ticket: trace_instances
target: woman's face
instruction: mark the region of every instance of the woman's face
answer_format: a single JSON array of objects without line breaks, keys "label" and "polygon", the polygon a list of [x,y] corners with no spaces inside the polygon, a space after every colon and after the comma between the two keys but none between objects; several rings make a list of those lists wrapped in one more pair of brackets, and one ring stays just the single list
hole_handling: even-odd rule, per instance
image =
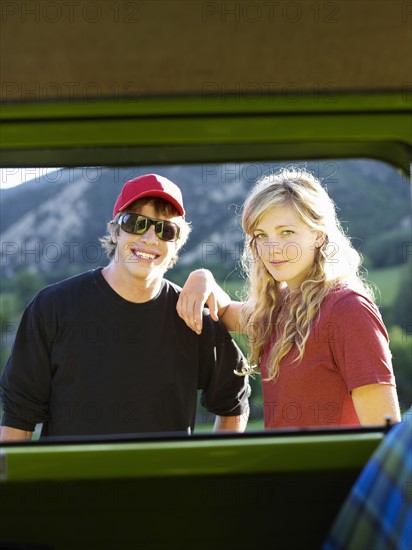
[{"label": "woman's face", "polygon": [[323,240],[322,233],[308,227],[300,218],[291,205],[271,207],[262,217],[253,233],[258,256],[274,279],[279,282],[286,282],[290,289],[297,289],[305,279],[314,262],[316,248],[322,244]]}]

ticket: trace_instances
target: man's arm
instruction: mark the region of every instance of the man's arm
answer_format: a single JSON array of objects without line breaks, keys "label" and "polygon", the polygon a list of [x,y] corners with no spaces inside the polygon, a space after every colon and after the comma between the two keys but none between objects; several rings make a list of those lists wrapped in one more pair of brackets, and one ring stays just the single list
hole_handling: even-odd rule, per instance
[{"label": "man's arm", "polygon": [[0,441],[12,441],[27,440],[31,440],[32,436],[32,432],[13,428],[6,426],[0,426]]},{"label": "man's arm", "polygon": [[199,338],[199,386],[202,390],[200,398],[200,403],[207,411],[216,415],[215,425],[213,431],[228,431],[241,432],[245,430],[249,414],[249,398],[251,391],[248,376],[236,376],[235,372],[241,372],[245,370],[246,360],[240,348],[235,342],[221,321],[213,322],[210,315],[205,314],[203,319],[204,329]]},{"label": "man's arm", "polygon": [[213,432],[219,432],[228,431],[242,433],[245,431],[248,419],[248,415],[244,414],[239,416],[217,416],[214,425]]}]

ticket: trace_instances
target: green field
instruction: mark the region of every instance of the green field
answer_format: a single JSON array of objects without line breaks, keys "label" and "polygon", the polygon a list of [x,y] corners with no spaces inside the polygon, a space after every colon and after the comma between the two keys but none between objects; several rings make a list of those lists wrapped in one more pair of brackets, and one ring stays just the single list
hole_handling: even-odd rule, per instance
[{"label": "green field", "polygon": [[[372,284],[376,297],[376,301],[378,305],[387,307],[392,305],[395,299],[398,290],[398,286],[403,265],[397,265],[388,267],[376,269],[370,269],[365,277],[368,282]],[[225,281],[219,281],[219,283],[234,300],[240,300],[244,289],[244,280],[239,277],[236,273],[232,273]]]},{"label": "green field", "polygon": [[369,270],[367,277],[367,280],[373,283],[378,287],[379,291],[376,295],[376,300],[378,305],[388,307],[393,305],[398,289],[398,282],[399,284],[402,266],[397,265],[389,267]]}]

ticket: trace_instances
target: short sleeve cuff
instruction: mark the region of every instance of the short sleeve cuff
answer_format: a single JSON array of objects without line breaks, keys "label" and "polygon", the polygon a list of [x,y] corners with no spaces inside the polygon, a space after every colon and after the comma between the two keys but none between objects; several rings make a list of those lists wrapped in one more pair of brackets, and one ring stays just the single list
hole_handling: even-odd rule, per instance
[{"label": "short sleeve cuff", "polygon": [[390,374],[386,376],[376,376],[372,378],[371,377],[365,378],[360,378],[355,380],[351,380],[348,384],[349,391],[352,391],[357,388],[369,385],[375,384],[390,385],[396,387],[396,384],[394,376]]},{"label": "short sleeve cuff", "polygon": [[34,425],[30,423],[23,421],[9,413],[4,413],[2,418],[1,425],[20,430],[33,432],[35,429],[35,423]]}]

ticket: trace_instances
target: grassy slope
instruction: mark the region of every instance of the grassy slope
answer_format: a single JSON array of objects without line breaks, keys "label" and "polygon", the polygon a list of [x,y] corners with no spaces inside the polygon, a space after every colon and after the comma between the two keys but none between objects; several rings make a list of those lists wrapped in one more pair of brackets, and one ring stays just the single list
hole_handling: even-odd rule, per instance
[{"label": "grassy slope", "polygon": [[399,280],[400,280],[400,271],[402,266],[393,266],[385,268],[373,269],[369,270],[367,280],[372,282],[378,287],[379,291],[376,295],[377,304],[379,305],[387,307],[392,305],[395,299],[397,293]]}]

